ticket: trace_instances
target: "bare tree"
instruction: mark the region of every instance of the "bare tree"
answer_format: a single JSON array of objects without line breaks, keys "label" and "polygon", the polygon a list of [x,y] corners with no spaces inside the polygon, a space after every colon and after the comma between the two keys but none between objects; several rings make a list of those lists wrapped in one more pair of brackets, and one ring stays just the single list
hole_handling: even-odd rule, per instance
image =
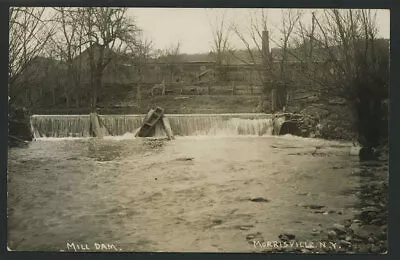
[{"label": "bare tree", "polygon": [[82,89],[81,88],[82,64],[82,55],[85,40],[86,40],[85,36],[79,25],[78,17],[76,15],[78,11],[74,8],[66,8],[63,7],[59,8],[54,8],[56,14],[53,20],[57,24],[58,32],[52,37],[49,45],[56,54],[59,59],[66,64],[67,70],[66,75],[67,79],[63,87],[67,107],[70,107],[70,100],[74,95],[76,107],[80,107]]},{"label": "bare tree", "polygon": [[[18,81],[27,83],[32,75],[23,74],[24,70],[28,67],[32,60],[42,53],[43,47],[48,41],[54,32],[48,21],[43,18],[44,16],[45,8],[12,7],[10,8],[9,31],[9,52],[8,75],[10,94],[21,93],[15,84]],[[26,93],[29,93],[30,89],[28,88]],[[23,83],[20,86],[26,85]]]},{"label": "bare tree", "polygon": [[144,76],[146,72],[147,64],[149,61],[151,57],[152,46],[153,42],[151,40],[145,39],[144,40],[140,40],[137,45],[136,51],[133,54],[132,58],[133,58],[137,76],[136,84],[137,90],[136,98],[138,103],[141,101],[142,96],[141,91],[142,93],[141,88],[144,82],[145,82],[144,77]]},{"label": "bare tree", "polygon": [[[381,73],[381,69],[386,67],[382,64],[386,59],[388,63],[388,53],[377,53],[382,50],[378,44],[383,41],[376,40],[375,14],[369,10],[325,10],[312,14],[312,27],[307,30],[304,26],[300,27],[300,34],[303,38],[303,43],[309,41],[310,51],[309,58],[297,57],[301,61],[309,59],[319,59],[319,67],[324,69],[326,73],[320,73],[318,78],[312,78],[313,82],[317,83],[323,86],[328,86],[329,93],[341,96],[345,98],[354,98],[358,87],[361,81],[367,81]],[[317,52],[318,57],[312,57],[311,52]],[[334,84],[335,88],[329,87]]]},{"label": "bare tree", "polygon": [[181,59],[180,48],[181,45],[180,42],[175,43],[177,44],[173,44],[163,50],[161,57],[160,55],[160,60],[164,63],[166,64],[168,71],[171,84],[174,80],[174,77],[179,75],[180,74],[180,70],[178,64]]},{"label": "bare tree", "polygon": [[[241,57],[237,55],[233,54],[236,58],[249,65],[264,65],[261,69],[257,69],[257,72],[261,80],[264,87],[266,87],[267,81],[269,77],[274,75],[271,70],[270,65],[271,58],[269,48],[269,38],[267,42],[264,42],[266,44],[263,49],[263,31],[268,33],[267,18],[265,10],[261,10],[260,15],[251,13],[249,14],[250,20],[250,24],[248,28],[244,29],[240,28],[238,24],[232,24],[232,29],[237,37],[238,37],[243,44],[247,52],[247,57]],[[264,37],[266,35],[264,32]]]},{"label": "bare tree", "polygon": [[[257,67],[257,71],[262,82],[265,96],[261,98],[260,107],[259,109],[264,110],[264,100],[271,94],[272,103],[273,105],[272,110],[276,109],[280,110],[284,108],[287,100],[286,95],[287,87],[290,81],[290,78],[286,71],[288,66],[288,62],[290,55],[290,43],[293,37],[293,31],[301,16],[301,13],[292,10],[284,11],[282,17],[282,24],[277,28],[282,37],[280,42],[271,37],[269,28],[267,24],[267,14],[264,9],[258,13],[249,15],[250,19],[250,24],[246,34],[238,25],[233,25],[233,29],[236,35],[242,42],[246,48],[249,59],[244,59],[237,56],[235,57],[248,64]],[[270,51],[270,41],[280,48],[280,54],[277,61],[280,64],[278,72],[274,65],[277,60],[274,60]]]},{"label": "bare tree", "polygon": [[[331,9],[312,13],[312,28],[299,27],[304,43],[307,37],[311,47],[310,52],[318,52],[318,69],[306,65],[307,75],[313,74],[315,76],[309,78],[310,83],[318,85],[322,95],[328,98],[334,96],[342,97],[352,106],[358,121],[358,127],[361,143],[369,147],[377,145],[383,125],[380,117],[383,113],[381,109],[382,100],[388,98],[389,56],[389,42],[384,39],[377,39],[376,19],[376,12],[369,10],[343,10]],[[317,57],[311,57],[310,53],[310,59],[316,59]]]},{"label": "bare tree", "polygon": [[280,76],[281,80],[285,82],[285,80],[287,80],[285,66],[289,56],[290,40],[292,36],[292,33],[299,20],[301,16],[301,14],[297,13],[299,12],[295,13],[292,9],[288,10],[282,11],[282,24],[281,28],[282,38],[282,43],[280,44],[282,52],[280,63]]},{"label": "bare tree", "polygon": [[231,53],[234,52],[234,48],[230,45],[229,41],[231,36],[232,31],[232,27],[226,21],[226,11],[223,11],[222,15],[217,14],[214,23],[212,23],[209,17],[210,26],[212,30],[213,37],[212,48],[212,54],[214,57],[216,63],[216,67],[218,72],[218,76],[219,80],[223,81],[227,81],[227,71],[223,66],[229,65],[230,61]]},{"label": "bare tree", "polygon": [[105,69],[112,59],[116,58],[119,54],[132,53],[136,50],[137,42],[137,35],[139,30],[132,19],[128,18],[126,14],[128,8],[87,7],[89,8],[79,8],[76,15],[81,29],[83,30],[86,40],[83,45],[87,47],[89,69],[90,73],[91,99],[91,107],[95,110],[97,102],[99,89],[102,87],[102,78]]}]

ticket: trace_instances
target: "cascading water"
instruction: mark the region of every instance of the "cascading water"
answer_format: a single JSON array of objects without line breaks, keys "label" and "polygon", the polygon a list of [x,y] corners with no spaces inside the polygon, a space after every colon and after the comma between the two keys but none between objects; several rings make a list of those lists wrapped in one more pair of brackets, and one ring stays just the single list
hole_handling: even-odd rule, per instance
[{"label": "cascading water", "polygon": [[181,115],[174,115],[168,116],[172,129],[175,135],[185,136],[202,135],[206,136],[209,135],[215,136],[236,135],[257,135],[259,136],[268,134],[272,134],[272,119],[270,115],[262,114],[209,114],[207,115],[193,115],[189,116]]},{"label": "cascading water", "polygon": [[143,122],[145,116],[143,115],[99,115],[99,119],[101,120],[105,127],[108,131],[110,135],[117,136],[123,135],[126,133],[135,133],[141,126]]},{"label": "cascading water", "polygon": [[90,119],[89,115],[32,115],[31,118],[31,129],[35,138],[46,137],[90,137]]},{"label": "cascading water", "polygon": [[[165,115],[169,120],[174,135],[183,136],[224,136],[247,135],[257,136],[272,135],[273,131],[275,118],[269,114],[243,114],[167,114]],[[90,119],[88,115],[35,115],[31,117],[31,125],[35,138],[44,137],[90,137]],[[115,136],[121,136],[127,133],[135,133],[142,125],[145,115],[99,115],[99,119],[107,129],[110,135]],[[155,136],[166,136],[160,125],[156,125]]]}]

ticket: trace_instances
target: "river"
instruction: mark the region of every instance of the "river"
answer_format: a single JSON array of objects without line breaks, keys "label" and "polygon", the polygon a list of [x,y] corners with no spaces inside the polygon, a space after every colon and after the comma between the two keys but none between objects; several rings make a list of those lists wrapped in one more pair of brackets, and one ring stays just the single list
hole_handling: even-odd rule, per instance
[{"label": "river", "polygon": [[254,246],[254,240],[277,241],[280,234],[295,234],[297,241],[321,241],[327,239],[323,230],[338,222],[353,218],[359,211],[358,205],[360,200],[354,192],[360,185],[358,156],[350,156],[351,143],[287,136],[241,136],[231,137],[205,136],[179,137],[171,141],[147,138],[136,139],[127,135],[102,139],[90,138],[45,138],[34,141],[26,148],[9,148],[8,183],[8,247],[13,250],[68,251],[67,242],[86,246],[91,252],[95,243],[113,244],[118,251],[230,252],[254,252],[262,251]]}]

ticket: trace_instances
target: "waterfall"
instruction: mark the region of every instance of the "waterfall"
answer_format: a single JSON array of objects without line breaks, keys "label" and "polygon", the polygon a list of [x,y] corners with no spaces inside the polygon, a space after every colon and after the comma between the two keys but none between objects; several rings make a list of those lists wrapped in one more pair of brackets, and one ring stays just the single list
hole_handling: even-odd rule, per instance
[{"label": "waterfall", "polygon": [[126,133],[135,133],[137,129],[139,129],[141,126],[143,122],[145,115],[99,115],[99,118],[104,125],[105,127],[108,131],[110,135],[117,136],[123,135]]},{"label": "waterfall", "polygon": [[[272,135],[274,123],[274,119],[272,115],[266,114],[252,114],[241,113],[239,114],[167,114],[165,115],[169,120],[174,135],[183,136],[208,136],[206,135],[219,136],[252,135],[254,136]],[[35,137],[86,137],[90,136],[90,122],[89,115],[33,115],[31,118],[31,127]],[[110,135],[115,136],[121,136],[127,133],[135,133],[142,125],[145,115],[99,115],[99,119],[107,129]],[[158,124],[156,126],[155,136],[166,136],[160,124]]]},{"label": "waterfall", "polygon": [[262,114],[199,114],[195,115],[191,115],[187,116],[183,115],[172,115],[168,116],[173,132],[176,135],[184,136],[201,135],[211,135],[215,136],[222,135],[220,136],[229,135],[259,135],[272,134],[272,119],[270,115]]},{"label": "waterfall", "polygon": [[47,137],[90,137],[90,119],[89,115],[33,115],[30,120],[31,122],[31,127],[34,137],[34,138]]}]

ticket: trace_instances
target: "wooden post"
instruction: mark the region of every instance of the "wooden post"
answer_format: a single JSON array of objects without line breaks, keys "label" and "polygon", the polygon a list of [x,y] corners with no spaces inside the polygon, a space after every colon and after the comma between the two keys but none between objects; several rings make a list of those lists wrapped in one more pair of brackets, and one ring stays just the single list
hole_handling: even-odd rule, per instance
[{"label": "wooden post", "polygon": [[[269,33],[267,30],[263,30],[265,31],[262,31],[262,54],[263,78],[262,76],[263,86],[264,90],[263,93],[267,93],[267,91],[271,88],[268,84],[269,78],[269,70],[272,69],[271,56],[269,49]],[[273,112],[276,105],[275,103],[276,103],[274,99],[276,95],[271,93],[271,108]],[[266,94],[261,94],[263,96]]]},{"label": "wooden post", "polygon": [[[144,119],[143,122],[144,123],[147,121],[155,110],[154,109],[150,109],[148,113]],[[142,130],[142,126],[137,132],[136,130],[135,137],[137,137],[140,135],[138,134],[143,134],[141,130]]]},{"label": "wooden post", "polygon": [[105,131],[104,130],[100,125],[98,117],[96,113],[90,113],[90,118],[91,130],[94,137],[104,138],[102,137],[105,135]]},{"label": "wooden post", "polygon": [[175,139],[174,138],[173,133],[168,119],[167,118],[163,116],[161,120],[162,120],[162,124],[165,131],[167,135],[169,140]]},{"label": "wooden post", "polygon": [[271,102],[271,111],[274,112],[276,111],[276,89],[272,89],[270,93],[271,93],[271,98],[270,96]]},{"label": "wooden post", "polygon": [[150,109],[144,120],[144,122],[148,120],[151,115],[155,110],[154,109]]}]

